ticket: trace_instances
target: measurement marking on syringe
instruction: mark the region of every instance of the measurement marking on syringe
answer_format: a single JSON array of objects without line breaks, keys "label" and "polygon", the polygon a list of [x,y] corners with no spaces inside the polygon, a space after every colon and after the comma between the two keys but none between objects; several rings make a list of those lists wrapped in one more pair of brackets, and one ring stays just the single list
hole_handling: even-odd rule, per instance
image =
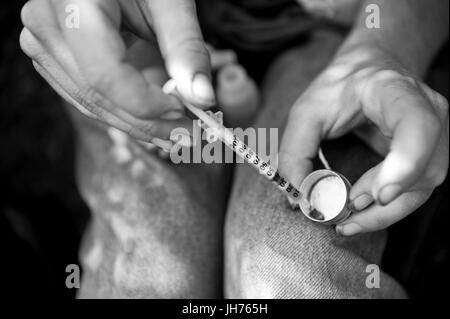
[{"label": "measurement marking on syringe", "polygon": [[[236,154],[240,156],[246,161],[258,170],[258,172],[273,182],[277,187],[279,189],[295,199],[295,200],[302,199],[301,192],[280,175],[277,170],[272,167],[269,163],[263,160],[250,148],[234,134],[229,129],[225,128],[222,124],[217,122],[202,110],[185,101],[183,101],[187,109],[188,109],[200,119],[206,126],[218,131],[219,133],[219,137],[225,145],[232,149]],[[177,91],[175,81],[170,80],[163,86],[163,92],[170,94]]]},{"label": "measurement marking on syringe", "polygon": [[298,190],[290,183],[280,176],[278,172],[267,162],[262,160],[255,152],[239,139],[238,139],[236,135],[233,135],[233,141],[232,145],[230,145],[235,152],[258,170],[260,174],[264,175],[272,181],[281,190],[295,198],[298,198],[300,194]]}]

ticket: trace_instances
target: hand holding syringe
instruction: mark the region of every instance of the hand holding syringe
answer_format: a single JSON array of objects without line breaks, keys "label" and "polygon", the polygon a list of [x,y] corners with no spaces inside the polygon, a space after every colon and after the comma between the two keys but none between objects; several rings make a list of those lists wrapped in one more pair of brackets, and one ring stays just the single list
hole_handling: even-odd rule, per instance
[{"label": "hand holding syringe", "polygon": [[[270,180],[282,191],[296,202],[300,201],[302,199],[302,195],[298,189],[283,177],[281,177],[277,170],[271,166],[268,162],[264,160],[253,150],[241,140],[229,129],[225,127],[209,116],[207,113],[200,109],[185,101],[183,103],[189,111],[190,111],[202,121],[207,127],[212,129],[218,134],[218,138],[228,147],[244,160],[258,170],[258,172]],[[163,87],[163,91],[168,94],[173,94],[179,96],[176,91],[176,85],[173,80],[169,80]]]},{"label": "hand holding syringe", "polygon": [[[300,206],[305,216],[317,222],[329,223],[331,224],[341,220],[347,218],[350,213],[348,206],[347,197],[349,186],[348,181],[338,174],[328,169],[316,171],[306,177],[301,186],[302,192],[286,179],[281,176],[279,172],[240,139],[229,129],[225,127],[207,114],[206,112],[194,106],[188,102],[182,101],[185,106],[189,110],[204,123],[204,128],[214,130],[221,141],[241,158],[254,167],[257,171],[275,184],[277,188],[290,198],[293,202]],[[342,199],[338,205],[331,204],[333,212],[333,216],[329,216],[322,211],[318,211],[315,206],[311,204],[311,199],[320,198],[323,204],[325,195],[311,197],[312,194],[318,194],[313,189],[318,189],[320,184],[327,185],[331,179],[332,187],[327,187],[328,190],[333,189],[334,185],[335,192],[340,193]],[[175,81],[170,80],[163,86],[163,91],[168,94],[172,94],[180,97],[176,90],[176,86]],[[324,207],[318,201],[320,207]],[[319,152],[322,158],[323,153]],[[329,200],[325,197],[325,201]]]}]

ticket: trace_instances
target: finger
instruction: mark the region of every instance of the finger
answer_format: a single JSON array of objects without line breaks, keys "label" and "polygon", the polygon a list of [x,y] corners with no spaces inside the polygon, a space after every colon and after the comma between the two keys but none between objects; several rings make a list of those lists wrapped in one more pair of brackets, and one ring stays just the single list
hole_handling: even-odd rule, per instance
[{"label": "finger", "polygon": [[25,27],[21,34],[20,41],[22,49],[26,52],[29,57],[43,65],[48,57],[54,59],[59,66],[81,88],[86,87],[86,92],[92,91],[88,86],[72,53],[66,42],[61,29],[52,8],[49,0],[31,0],[22,8],[22,20]]},{"label": "finger", "polygon": [[[24,53],[33,60],[33,64],[38,72],[52,87],[58,93],[67,101],[72,100],[71,104],[74,104],[80,112],[92,118],[99,119],[99,114],[100,110],[92,108],[86,108],[79,103],[73,100],[72,96],[69,97],[67,90],[62,88],[77,87],[77,85],[67,73],[45,48],[41,44],[31,32],[25,27],[22,31],[19,38],[20,45]],[[73,63],[74,61],[69,58],[69,56],[65,56],[64,61],[66,66],[70,64],[69,69],[74,68]],[[63,45],[60,45],[56,53],[58,53]],[[52,70],[52,72],[45,70],[46,69]]]},{"label": "finger", "polygon": [[[374,87],[366,91],[362,98],[363,109],[366,115],[386,134],[392,136],[392,141],[389,153],[384,161],[372,186],[372,194],[379,203],[386,205],[418,181],[425,171],[434,153],[441,134],[441,124],[438,117],[427,99],[418,88],[408,81],[394,77],[389,73],[382,75],[388,77],[382,81],[382,86]],[[376,87],[377,94],[372,93]],[[379,94],[380,90],[384,94]]]},{"label": "finger", "polygon": [[[169,97],[163,94],[160,89],[154,86],[149,86],[141,74],[132,66],[124,61],[126,56],[126,49],[125,44],[119,33],[120,17],[120,9],[115,1],[99,0],[73,0],[69,1],[55,1],[55,14],[65,39],[76,60],[82,74],[88,84],[97,92],[104,96],[125,112],[116,112],[120,116],[126,112],[134,117],[144,119],[151,119],[157,117],[175,108]],[[65,23],[65,13],[64,9],[69,3],[78,7],[80,15],[80,28],[66,28]]]},{"label": "finger", "polygon": [[141,72],[147,83],[155,85],[161,87],[167,82],[168,76],[164,66],[163,61],[158,48],[154,45],[154,42],[145,41],[145,40],[138,39],[127,51],[126,57],[126,61],[133,65],[135,68]]},{"label": "finger", "polygon": [[[98,107],[86,107],[86,105],[81,105],[74,96],[78,96],[74,91],[78,86],[59,64],[50,54],[46,54],[46,50],[28,29],[24,28],[20,35],[20,41],[23,51],[30,57],[34,59],[33,64],[36,70],[62,98],[72,105],[85,115],[91,118],[103,121],[125,132],[138,139],[148,140],[150,138],[140,131],[133,130],[131,126],[108,112]],[[64,50],[60,51],[53,50],[56,53],[63,53],[58,55],[69,69],[75,70],[74,62]],[[62,41],[58,49],[62,49],[63,45]],[[55,33],[56,39],[58,39],[57,33]],[[56,48],[54,45],[50,47]],[[52,70],[50,73],[48,70]]]},{"label": "finger", "polygon": [[370,169],[361,176],[351,188],[349,196],[351,203],[352,211],[358,212],[366,208],[374,202],[374,199],[372,193],[372,186],[378,174],[381,167],[381,163],[376,166]]},{"label": "finger", "polygon": [[58,94],[84,114],[92,118],[100,120],[125,132],[137,139],[149,141],[156,137],[166,139],[169,137],[172,130],[178,127],[190,127],[190,121],[180,113],[178,118],[174,118],[173,114],[171,119],[155,121],[141,120],[134,118],[127,114],[123,114],[120,117],[104,108],[98,106],[108,104],[104,99],[93,102],[84,96],[83,91],[79,89],[79,85],[73,81],[73,80],[49,54],[45,54],[45,50],[28,30],[25,27],[21,34],[20,39],[23,48],[26,54],[34,58],[34,65],[36,69]]},{"label": "finger", "polygon": [[[114,104],[105,97],[91,90],[79,72],[76,62],[66,46],[65,45],[60,33],[55,29],[47,30],[47,36],[44,37],[46,45],[45,49],[41,44],[25,27],[21,34],[20,39],[21,46],[25,53],[40,64],[64,90],[71,98],[70,103],[86,115],[101,120],[119,129],[124,130],[124,125],[119,125],[119,120],[127,123],[126,127],[129,134],[138,139],[157,137],[165,139],[169,137],[171,130],[179,126],[185,127],[188,123],[188,118],[182,118],[184,111],[167,113],[163,116],[167,120],[179,120],[172,122],[168,121],[156,123],[152,121],[144,120],[140,120],[127,113]],[[63,96],[62,90],[57,90],[54,82],[53,86],[58,93],[67,100],[69,100],[68,96]],[[172,99],[174,105],[178,105],[182,110],[182,107],[176,99]],[[151,74],[147,74],[145,78],[147,82],[147,79]],[[130,125],[134,127],[133,129],[129,128]]]},{"label": "finger", "polygon": [[[106,99],[108,97],[101,97],[99,93],[88,83],[80,71],[80,68],[67,44],[52,8],[48,0],[32,0],[26,4],[22,10],[22,19],[26,30],[22,31],[21,41],[21,45],[31,58],[37,61],[42,65],[46,65],[46,61],[50,56],[56,61],[59,67],[55,66],[55,70],[62,69],[66,75],[71,78],[76,85],[71,90],[78,103],[89,108],[90,113],[100,111],[97,106],[101,107],[119,116],[124,112],[117,112],[118,107]],[[49,71],[55,79],[59,79],[58,72]],[[76,86],[80,91],[74,92]],[[52,70],[50,67],[46,69]]]},{"label": "finger", "polygon": [[[380,171],[384,164],[382,161],[381,163],[370,169],[362,175],[352,187],[350,193],[350,198],[353,211],[358,212],[366,208],[375,201],[372,190],[380,173]],[[446,175],[447,165],[442,166],[437,162],[448,163],[448,147],[447,151],[441,150],[436,150],[431,161],[429,166],[424,174],[415,184],[408,188],[408,191],[415,191],[433,188],[442,183]]]},{"label": "finger", "polygon": [[365,125],[357,128],[352,132],[374,151],[378,154],[383,157],[387,155],[389,151],[390,140],[380,132],[380,131],[375,125],[369,124],[370,125]]},{"label": "finger", "polygon": [[343,236],[351,236],[356,234],[376,231],[384,229],[407,216],[418,208],[428,199],[432,192],[430,191],[417,191],[405,193],[400,196],[389,204],[385,206],[374,205],[363,211],[357,214],[354,214],[343,223],[336,226],[336,231]]},{"label": "finger", "polygon": [[[69,88],[73,87],[71,80],[68,76],[64,76],[63,71],[59,72],[58,81],[47,71],[48,70],[33,60],[33,65],[37,71],[61,97],[84,114],[94,119],[102,121],[109,125],[114,127],[136,139],[141,141],[150,142],[168,151],[173,143],[167,140],[173,131],[181,127],[190,132],[191,130],[191,122],[186,118],[176,121],[147,121],[143,123],[136,119],[132,124],[125,121],[113,114],[107,111],[102,111],[99,113],[94,114],[87,111],[85,106],[79,104],[77,100],[73,98],[72,94],[65,89],[63,85],[68,84]],[[153,124],[153,129],[149,128]],[[52,70],[56,69],[52,66]]]},{"label": "finger", "polygon": [[31,0],[26,3],[23,8],[21,14],[22,20],[25,27],[21,34],[20,39],[21,48],[31,59],[36,60],[41,64],[45,64],[44,61],[50,56],[55,60],[66,73],[71,75],[71,77],[75,82],[79,83],[83,82],[78,66],[72,54],[66,44],[58,23],[48,0]]},{"label": "finger", "polygon": [[313,107],[306,107],[304,103],[300,102],[291,109],[286,127],[283,136],[279,156],[279,168],[282,175],[287,177],[290,182],[295,186],[299,186],[305,177],[312,171],[313,167],[312,161],[315,157],[319,148],[322,135],[322,123],[318,114]]},{"label": "finger", "polygon": [[106,123],[128,134],[132,137],[144,141],[151,141],[152,138],[136,129],[131,125],[118,118],[112,114],[108,112],[102,112],[101,117],[86,110],[86,108],[78,103],[61,85],[61,83],[65,84],[70,83],[71,80],[67,77],[63,80],[61,80],[62,76],[59,76],[57,80],[43,67],[37,62],[33,61],[33,64],[36,70],[49,84],[61,97],[76,108],[81,112],[87,116],[97,120],[101,120]]},{"label": "finger", "polygon": [[229,64],[233,63],[237,63],[237,57],[236,53],[232,50],[216,50],[213,46],[206,43],[205,45],[210,57],[211,65],[212,70],[217,70]]},{"label": "finger", "polygon": [[153,24],[160,48],[164,58],[169,75],[176,81],[177,88],[182,96],[189,102],[199,106],[209,107],[215,103],[214,91],[211,82],[210,58],[204,43],[198,23],[194,1],[178,0],[166,1],[168,0],[145,0],[153,18]]}]

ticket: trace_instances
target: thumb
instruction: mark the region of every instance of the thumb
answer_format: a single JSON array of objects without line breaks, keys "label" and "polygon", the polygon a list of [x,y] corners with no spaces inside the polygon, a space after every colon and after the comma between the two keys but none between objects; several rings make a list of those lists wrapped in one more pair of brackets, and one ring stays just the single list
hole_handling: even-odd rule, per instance
[{"label": "thumb", "polygon": [[322,122],[320,118],[316,113],[314,107],[306,107],[307,103],[298,102],[291,110],[283,136],[279,156],[279,165],[280,173],[284,176],[294,185],[298,187],[306,176],[312,171],[313,167],[312,162],[316,155],[319,147],[322,135]]},{"label": "thumb", "polygon": [[169,74],[176,82],[178,91],[187,101],[200,106],[208,107],[215,104],[215,100],[214,91],[211,82],[211,73],[210,58],[203,39],[197,18],[195,5],[194,1],[178,0],[145,0],[151,13],[154,30]]}]

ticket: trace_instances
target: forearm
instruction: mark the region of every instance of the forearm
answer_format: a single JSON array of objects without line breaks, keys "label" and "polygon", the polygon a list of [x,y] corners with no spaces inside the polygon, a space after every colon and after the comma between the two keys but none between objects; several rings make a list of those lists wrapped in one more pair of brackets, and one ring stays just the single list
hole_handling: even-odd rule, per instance
[{"label": "forearm", "polygon": [[[360,7],[360,13],[348,38],[342,46],[341,51],[346,51],[358,46],[377,46],[388,52],[398,60],[407,70],[420,77],[424,75],[434,57],[448,36],[449,23],[448,10],[449,0],[433,0],[429,1],[421,0],[365,0]],[[376,4],[380,9],[380,28],[368,28],[365,21],[370,13],[365,11],[368,4]]]}]

